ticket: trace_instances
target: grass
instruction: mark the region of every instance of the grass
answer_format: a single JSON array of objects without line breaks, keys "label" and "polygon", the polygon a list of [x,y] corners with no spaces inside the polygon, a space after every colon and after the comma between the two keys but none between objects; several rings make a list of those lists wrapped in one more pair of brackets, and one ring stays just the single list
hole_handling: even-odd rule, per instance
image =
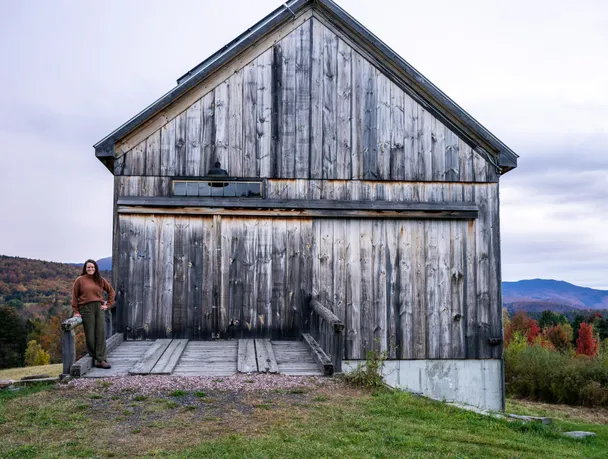
[{"label": "grass", "polygon": [[62,363],[58,364],[38,366],[0,370],[0,380],[18,380],[24,377],[37,375],[41,374],[45,374],[51,377],[59,376],[62,372]]},{"label": "grass", "polygon": [[[312,388],[300,393],[230,394],[208,393],[218,400],[214,405],[204,404],[205,398],[189,397],[183,406],[177,403],[185,398],[151,398],[131,409],[124,408],[132,402],[134,394],[123,394],[118,400],[100,388],[93,393],[47,387],[0,394],[0,457],[144,456],[237,458],[380,457],[434,457],[442,455],[454,457],[550,457],[554,458],[603,457],[608,449],[608,426],[602,416],[586,417],[589,410],[571,413],[563,407],[547,406],[512,400],[508,401],[508,411],[524,414],[548,415],[556,419],[551,426],[505,421],[468,412],[401,392],[381,391],[370,393],[339,384],[326,387]],[[597,433],[597,438],[578,441],[561,437],[560,432],[569,430],[589,430]],[[164,405],[164,410],[150,408]]]}]

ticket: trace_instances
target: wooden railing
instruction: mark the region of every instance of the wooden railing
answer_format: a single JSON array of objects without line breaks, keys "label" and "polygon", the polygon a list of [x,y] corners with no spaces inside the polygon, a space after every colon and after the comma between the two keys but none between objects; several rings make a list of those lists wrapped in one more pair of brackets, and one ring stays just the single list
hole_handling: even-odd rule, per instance
[{"label": "wooden railing", "polygon": [[[81,326],[83,322],[81,317],[73,317],[64,321],[61,326],[63,331],[62,344],[62,357],[63,369],[61,377],[74,376],[81,376],[89,370],[92,366],[92,359],[86,355],[76,363],[76,352],[75,331],[76,327]],[[112,325],[111,313],[106,310],[105,316],[107,352],[116,347],[122,340],[123,336],[114,335]]]},{"label": "wooden railing", "polygon": [[310,300],[311,310],[310,335],[315,339],[326,354],[330,357],[333,364],[333,373],[341,373],[342,360],[344,349],[344,340],[343,336],[344,324],[333,312],[316,300]]},{"label": "wooden railing", "polygon": [[63,322],[61,326],[64,331],[62,341],[62,361],[63,365],[62,376],[70,375],[70,369],[76,358],[75,334],[74,329],[78,326],[82,324],[82,317],[73,317]]}]

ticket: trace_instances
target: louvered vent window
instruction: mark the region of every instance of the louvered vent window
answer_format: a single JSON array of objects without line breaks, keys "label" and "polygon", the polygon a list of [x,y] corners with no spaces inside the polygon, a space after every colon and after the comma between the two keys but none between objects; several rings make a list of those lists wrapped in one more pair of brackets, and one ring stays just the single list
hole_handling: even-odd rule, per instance
[{"label": "louvered vent window", "polygon": [[262,198],[262,181],[227,181],[215,180],[211,181],[207,180],[173,180],[173,192],[174,196],[202,197],[233,197],[256,198]]}]

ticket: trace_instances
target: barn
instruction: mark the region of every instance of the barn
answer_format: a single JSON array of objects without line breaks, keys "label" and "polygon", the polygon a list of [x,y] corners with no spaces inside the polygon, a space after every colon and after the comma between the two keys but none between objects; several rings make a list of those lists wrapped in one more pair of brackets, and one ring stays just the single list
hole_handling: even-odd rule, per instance
[{"label": "barn", "polygon": [[113,326],[127,341],[180,339],[195,342],[261,339],[285,343],[306,341],[312,349],[346,371],[365,359],[367,351],[387,352],[386,381],[393,386],[495,410],[504,407],[499,208],[499,182],[501,175],[516,167],[518,156],[404,60],[331,0],[290,0],[181,77],[174,88],[94,146],[96,156],[114,176],[113,284],[118,292]]}]

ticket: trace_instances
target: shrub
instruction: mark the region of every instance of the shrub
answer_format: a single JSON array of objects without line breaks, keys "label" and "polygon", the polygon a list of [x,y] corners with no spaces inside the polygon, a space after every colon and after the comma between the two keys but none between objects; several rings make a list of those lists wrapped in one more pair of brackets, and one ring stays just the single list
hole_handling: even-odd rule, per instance
[{"label": "shrub", "polygon": [[28,344],[25,354],[25,366],[31,366],[48,365],[50,362],[50,354],[42,349],[40,345],[34,340],[30,340]]},{"label": "shrub", "polygon": [[599,359],[567,352],[562,353],[537,345],[529,345],[526,338],[518,333],[504,350],[506,391],[510,396],[523,397],[553,403],[563,403],[575,405],[600,406],[608,406],[608,359]]},{"label": "shrub", "polygon": [[384,386],[383,373],[384,366],[388,356],[388,351],[367,351],[367,357],[364,365],[358,364],[356,368],[352,371],[344,374],[343,378],[348,384],[369,389],[376,389]]}]

